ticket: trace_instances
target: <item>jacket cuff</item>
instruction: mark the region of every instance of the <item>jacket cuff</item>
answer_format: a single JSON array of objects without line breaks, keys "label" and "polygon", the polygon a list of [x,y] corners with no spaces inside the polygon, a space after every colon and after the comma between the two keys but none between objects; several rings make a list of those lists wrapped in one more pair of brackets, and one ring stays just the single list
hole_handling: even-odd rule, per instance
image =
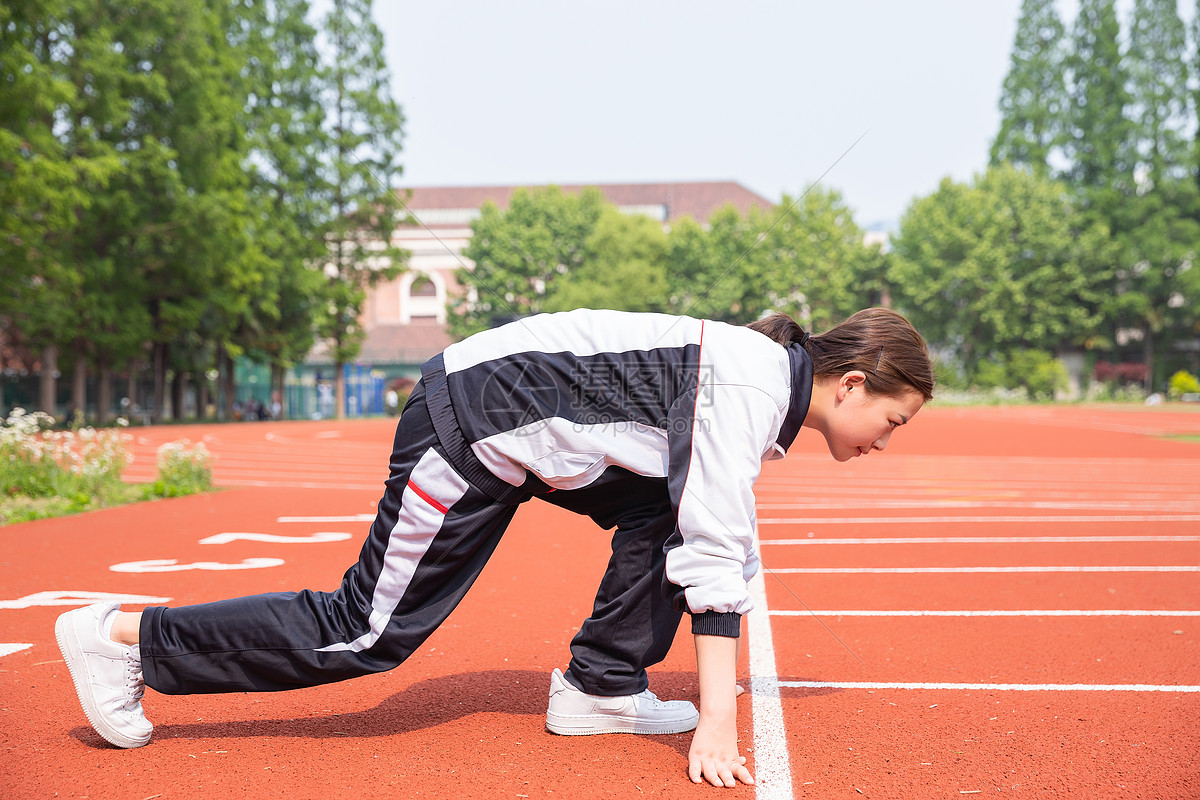
[{"label": "jacket cuff", "polygon": [[699,614],[692,614],[692,634],[697,635],[707,635],[722,636],[732,638],[739,638],[741,625],[740,626],[741,615],[735,612],[718,612],[710,610]]}]

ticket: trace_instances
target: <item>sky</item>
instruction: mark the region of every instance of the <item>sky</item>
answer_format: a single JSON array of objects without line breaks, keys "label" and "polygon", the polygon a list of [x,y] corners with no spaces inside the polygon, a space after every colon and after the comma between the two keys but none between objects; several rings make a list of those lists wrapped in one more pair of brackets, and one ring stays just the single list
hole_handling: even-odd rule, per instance
[{"label": "sky", "polygon": [[[999,126],[998,100],[1009,60],[1021,0],[792,0],[724,2],[661,0],[572,0],[444,1],[377,0],[373,14],[384,35],[393,93],[406,117],[402,186],[644,182],[734,180],[777,203],[785,194],[795,198],[815,181],[840,192],[860,226],[893,228],[913,198],[931,193],[945,176],[962,182],[986,168],[989,146]],[[1070,23],[1077,3],[1063,0],[1059,14]]]}]

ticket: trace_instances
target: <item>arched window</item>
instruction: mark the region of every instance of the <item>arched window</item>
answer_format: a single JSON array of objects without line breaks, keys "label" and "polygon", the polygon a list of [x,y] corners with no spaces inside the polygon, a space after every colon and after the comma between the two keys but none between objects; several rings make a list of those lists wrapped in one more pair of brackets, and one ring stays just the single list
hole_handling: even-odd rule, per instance
[{"label": "arched window", "polygon": [[429,276],[423,274],[414,278],[409,289],[409,297],[432,297],[436,296],[437,292],[436,286]]}]

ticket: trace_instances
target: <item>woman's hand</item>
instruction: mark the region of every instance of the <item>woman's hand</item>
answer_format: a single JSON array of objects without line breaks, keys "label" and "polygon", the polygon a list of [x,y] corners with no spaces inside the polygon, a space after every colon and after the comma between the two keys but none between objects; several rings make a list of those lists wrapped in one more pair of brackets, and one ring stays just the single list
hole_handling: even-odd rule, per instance
[{"label": "woman's hand", "polygon": [[689,778],[696,783],[708,782],[717,787],[735,787],[738,781],[753,786],[754,780],[745,764],[747,759],[738,753],[736,730],[736,714],[724,720],[716,720],[702,712],[700,721],[694,735],[689,752]]},{"label": "woman's hand", "polygon": [[708,782],[716,787],[735,787],[739,781],[752,786],[754,780],[745,765],[746,759],[738,753],[736,699],[740,692],[735,680],[739,639],[698,634],[695,638],[700,695],[700,719],[691,743],[688,770],[690,779],[696,783]]}]

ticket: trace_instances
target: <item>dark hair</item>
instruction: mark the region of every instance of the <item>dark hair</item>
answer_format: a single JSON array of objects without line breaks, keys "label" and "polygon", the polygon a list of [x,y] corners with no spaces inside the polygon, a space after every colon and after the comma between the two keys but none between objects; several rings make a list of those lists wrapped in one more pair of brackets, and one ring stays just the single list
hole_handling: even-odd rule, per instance
[{"label": "dark hair", "polygon": [[890,396],[896,396],[915,390],[927,401],[932,399],[934,386],[933,370],[925,340],[902,315],[885,308],[872,308],[859,311],[823,334],[809,334],[787,314],[775,313],[746,326],[785,346],[799,342],[812,358],[815,377],[838,377],[852,370],[862,371],[866,376],[866,387],[869,392]]}]

